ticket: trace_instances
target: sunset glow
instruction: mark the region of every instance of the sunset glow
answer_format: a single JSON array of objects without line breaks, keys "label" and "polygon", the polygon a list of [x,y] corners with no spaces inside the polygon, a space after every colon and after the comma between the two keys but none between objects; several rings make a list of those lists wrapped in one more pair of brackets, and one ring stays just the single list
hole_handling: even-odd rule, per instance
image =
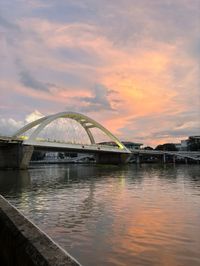
[{"label": "sunset glow", "polygon": [[[168,142],[178,142],[190,135],[198,135],[200,130],[199,116],[200,112],[199,67],[199,10],[200,0],[169,0],[137,1],[133,0],[101,1],[88,0],[76,1],[38,1],[1,0],[0,28],[1,32],[0,43],[1,70],[0,75],[0,120],[2,125],[0,133],[4,134],[20,127],[25,121],[27,115],[38,113],[44,115],[64,111],[73,111],[82,113],[89,116],[102,124],[121,139],[133,141],[155,146],[159,143]],[[10,124],[11,119],[16,122]]]}]

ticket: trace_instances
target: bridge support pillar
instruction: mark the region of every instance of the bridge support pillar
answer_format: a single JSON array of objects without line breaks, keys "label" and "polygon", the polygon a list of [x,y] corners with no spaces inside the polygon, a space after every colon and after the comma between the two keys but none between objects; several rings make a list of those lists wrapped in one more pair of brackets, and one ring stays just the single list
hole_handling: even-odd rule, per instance
[{"label": "bridge support pillar", "polygon": [[124,164],[128,162],[130,155],[131,154],[127,154],[111,153],[96,153],[95,156],[96,163],[101,164]]},{"label": "bridge support pillar", "polygon": [[7,168],[20,169],[24,169],[28,168],[29,164],[34,148],[33,146],[23,145],[21,144],[23,143],[4,143],[4,145],[1,145],[0,148],[0,168]]},{"label": "bridge support pillar", "polygon": [[163,157],[163,162],[165,165],[166,161],[166,154],[164,152]]},{"label": "bridge support pillar", "polygon": [[136,163],[139,164],[140,164],[140,155],[138,153],[136,156]]}]

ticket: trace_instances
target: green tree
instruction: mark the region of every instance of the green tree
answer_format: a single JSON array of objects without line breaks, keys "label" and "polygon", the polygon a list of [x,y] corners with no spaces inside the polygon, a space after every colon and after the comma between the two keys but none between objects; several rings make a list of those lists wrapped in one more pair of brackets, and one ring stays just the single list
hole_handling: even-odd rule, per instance
[{"label": "green tree", "polygon": [[159,145],[154,149],[156,150],[160,150],[165,151],[163,150],[170,151],[177,151],[177,149],[175,145],[176,144],[170,143],[166,143],[164,144]]},{"label": "green tree", "polygon": [[144,150],[153,150],[153,148],[149,146],[144,147]]}]

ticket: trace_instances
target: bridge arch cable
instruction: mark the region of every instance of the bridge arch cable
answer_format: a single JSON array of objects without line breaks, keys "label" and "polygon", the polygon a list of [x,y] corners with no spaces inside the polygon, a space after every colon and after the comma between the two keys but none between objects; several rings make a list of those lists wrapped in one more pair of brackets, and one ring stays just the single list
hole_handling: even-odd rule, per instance
[{"label": "bridge arch cable", "polygon": [[[41,131],[54,121],[63,118],[68,118],[77,122],[84,130],[89,138],[91,144],[95,144],[96,142],[92,133],[92,129],[97,129],[101,131],[114,142],[119,149],[127,150],[125,146],[109,131],[100,124],[94,120],[84,115],[78,113],[72,112],[63,112],[47,116],[39,119],[30,123],[19,130],[12,136],[14,137],[18,137],[32,128],[36,126],[38,126],[36,128],[30,136],[28,140],[29,142],[32,141],[37,141],[37,139]],[[79,141],[81,141],[82,136],[80,136],[79,132],[81,132],[74,127],[74,136],[78,137]]]},{"label": "bridge arch cable", "polygon": [[55,120],[52,121],[43,128],[39,133],[36,138],[37,141],[60,142],[62,143],[75,144],[90,144],[90,140],[85,130],[82,125],[75,120],[67,117],[65,118],[59,118]]}]

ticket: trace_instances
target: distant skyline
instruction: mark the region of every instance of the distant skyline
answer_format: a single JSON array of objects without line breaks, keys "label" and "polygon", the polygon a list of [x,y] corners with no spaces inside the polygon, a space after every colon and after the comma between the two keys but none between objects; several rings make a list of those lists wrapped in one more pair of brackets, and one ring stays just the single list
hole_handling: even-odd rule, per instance
[{"label": "distant skyline", "polygon": [[1,62],[0,75],[0,134],[9,134],[28,122],[41,116],[63,111],[73,111],[82,113],[101,123],[120,139],[133,141],[155,146],[160,143],[171,142],[178,142],[190,135],[200,135],[200,71],[199,67],[200,57],[200,0],[112,0],[108,1],[86,0],[34,0],[0,0],[0,58]]}]

